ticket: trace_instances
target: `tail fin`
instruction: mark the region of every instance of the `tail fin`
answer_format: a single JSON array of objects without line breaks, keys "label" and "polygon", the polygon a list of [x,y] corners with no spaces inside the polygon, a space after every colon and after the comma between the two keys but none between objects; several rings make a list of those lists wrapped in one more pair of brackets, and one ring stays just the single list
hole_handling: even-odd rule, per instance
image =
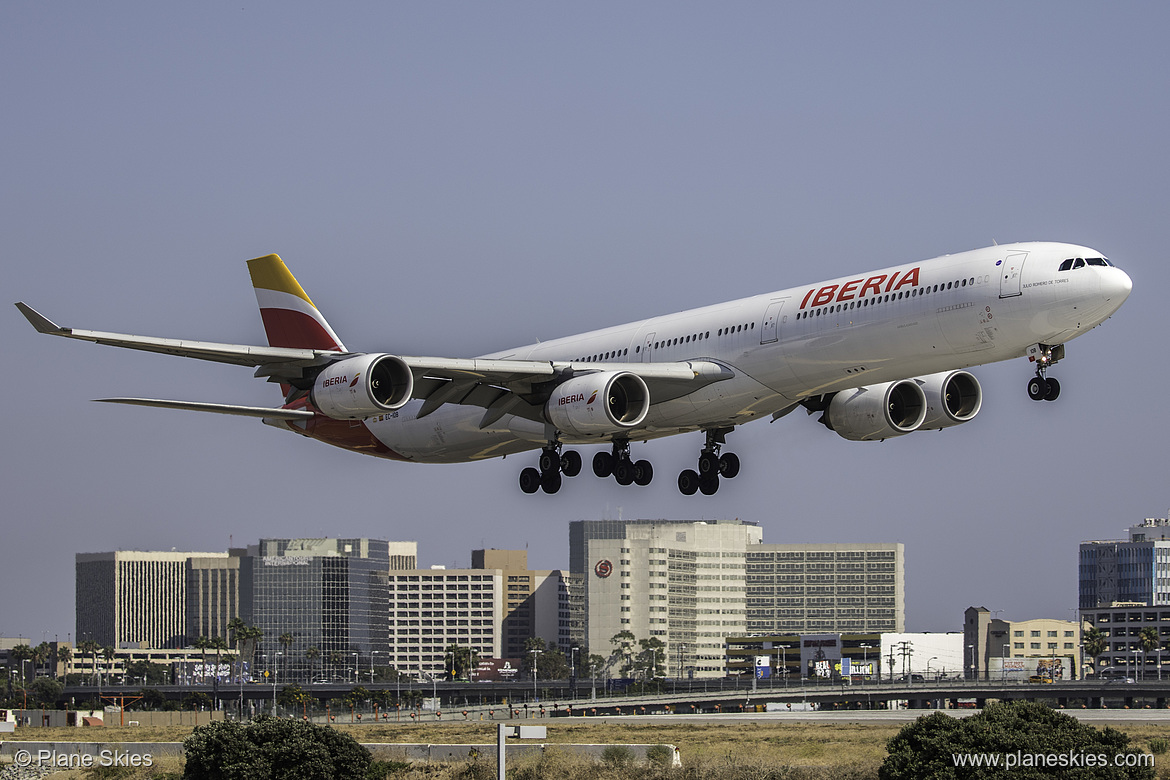
[{"label": "tail fin", "polygon": [[344,345],[278,255],[273,254],[247,261],[269,345],[276,347],[307,348],[345,352]]}]

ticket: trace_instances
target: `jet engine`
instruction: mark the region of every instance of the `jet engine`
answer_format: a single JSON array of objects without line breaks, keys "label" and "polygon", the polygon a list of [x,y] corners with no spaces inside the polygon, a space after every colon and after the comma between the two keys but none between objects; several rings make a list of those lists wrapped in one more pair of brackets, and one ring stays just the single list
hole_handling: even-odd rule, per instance
[{"label": "jet engine", "polygon": [[643,379],[634,373],[610,371],[586,374],[569,379],[556,387],[546,405],[546,417],[558,430],[573,435],[601,435],[614,433],[637,426],[646,418],[650,404],[649,390]]},{"label": "jet engine", "polygon": [[312,403],[320,412],[333,419],[361,419],[400,408],[410,400],[413,389],[413,375],[408,365],[399,357],[383,354],[369,354],[353,357],[330,364],[316,378],[311,394]]},{"label": "jet engine", "polygon": [[927,398],[922,388],[913,379],[857,388],[836,393],[830,402],[822,422],[844,438],[855,441],[881,440],[910,433],[921,426],[927,415]]},{"label": "jet engine", "polygon": [[966,371],[956,370],[922,377],[914,380],[920,385],[926,396],[928,407],[926,418],[920,426],[922,430],[940,429],[960,424],[973,419],[980,410],[982,400],[981,387],[975,376]]}]

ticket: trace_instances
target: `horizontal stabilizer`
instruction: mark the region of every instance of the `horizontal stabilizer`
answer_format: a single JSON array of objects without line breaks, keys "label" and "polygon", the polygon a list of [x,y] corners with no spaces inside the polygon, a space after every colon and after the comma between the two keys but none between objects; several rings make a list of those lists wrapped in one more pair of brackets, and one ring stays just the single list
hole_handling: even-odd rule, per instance
[{"label": "horizontal stabilizer", "polygon": [[278,408],[256,407],[210,403],[137,398],[107,398],[94,400],[99,402],[207,412],[231,415],[271,419],[301,420],[314,418],[314,414],[310,411]]}]

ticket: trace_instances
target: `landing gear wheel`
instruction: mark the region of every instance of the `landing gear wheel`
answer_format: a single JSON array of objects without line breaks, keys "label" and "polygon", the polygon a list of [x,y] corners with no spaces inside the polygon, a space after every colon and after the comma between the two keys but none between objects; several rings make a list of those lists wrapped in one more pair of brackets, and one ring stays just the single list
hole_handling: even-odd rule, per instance
[{"label": "landing gear wheel", "polygon": [[602,451],[595,454],[592,464],[593,470],[595,475],[600,478],[605,478],[612,475],[614,467],[614,457],[609,453]]},{"label": "landing gear wheel", "polygon": [[618,484],[623,486],[627,486],[633,483],[635,478],[635,469],[633,464],[628,459],[624,458],[617,463],[614,469],[614,476]]},{"label": "landing gear wheel", "polygon": [[527,494],[535,493],[541,486],[541,477],[539,472],[534,468],[529,467],[522,470],[519,479],[520,486],[523,492]]},{"label": "landing gear wheel", "polygon": [[1047,388],[1044,396],[1044,400],[1049,401],[1054,401],[1059,397],[1060,391],[1060,383],[1054,378],[1047,378],[1046,381]]},{"label": "landing gear wheel", "polygon": [[538,463],[539,471],[543,474],[560,470],[560,457],[555,449],[546,448],[542,450]]},{"label": "landing gear wheel", "polygon": [[546,494],[555,494],[561,488],[562,482],[560,471],[548,471],[540,476],[540,485]]},{"label": "landing gear wheel", "polygon": [[645,486],[649,485],[653,477],[653,468],[651,463],[646,460],[638,460],[634,465],[634,482],[639,486]]},{"label": "landing gear wheel", "polygon": [[736,477],[740,470],[740,459],[733,453],[724,453],[719,460],[719,476],[730,479]]},{"label": "landing gear wheel", "polygon": [[678,478],[678,486],[681,493],[688,496],[693,495],[698,491],[700,483],[699,475],[693,470],[688,469],[681,472]]},{"label": "landing gear wheel", "polygon": [[714,451],[708,450],[704,450],[700,456],[698,464],[698,472],[700,476],[705,477],[718,474],[720,466],[719,457]]},{"label": "landing gear wheel", "polygon": [[702,494],[708,496],[713,495],[718,491],[719,485],[719,478],[717,475],[713,475],[700,481],[699,489]]},{"label": "landing gear wheel", "polygon": [[565,477],[574,477],[578,475],[582,468],[582,460],[580,455],[577,451],[569,450],[564,453],[560,460],[560,468]]},{"label": "landing gear wheel", "polygon": [[1027,387],[1027,391],[1030,398],[1035,401],[1043,400],[1046,396],[1048,391],[1048,380],[1041,376],[1037,375],[1030,380]]}]

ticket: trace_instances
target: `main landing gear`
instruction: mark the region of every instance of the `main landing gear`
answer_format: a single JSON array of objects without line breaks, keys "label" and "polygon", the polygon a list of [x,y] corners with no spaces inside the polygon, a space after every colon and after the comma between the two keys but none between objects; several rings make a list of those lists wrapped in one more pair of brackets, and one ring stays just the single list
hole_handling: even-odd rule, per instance
[{"label": "main landing gear", "polygon": [[630,454],[630,445],[628,441],[613,441],[612,454],[603,451],[595,454],[593,461],[593,470],[596,476],[603,478],[613,476],[618,484],[624,486],[635,484],[642,486],[649,485],[653,477],[653,468],[651,462],[644,460],[632,461]]},{"label": "main landing gear", "polygon": [[1054,378],[1045,377],[1047,369],[1064,357],[1064,345],[1049,346],[1043,345],[1037,345],[1029,350],[1029,358],[1036,362],[1036,375],[1028,382],[1027,391],[1030,398],[1035,401],[1055,401],[1060,395],[1060,383]]},{"label": "main landing gear", "polygon": [[719,454],[720,448],[725,442],[725,438],[732,428],[706,430],[706,442],[699,458],[697,471],[688,469],[680,473],[678,480],[679,491],[686,495],[692,495],[697,492],[701,492],[705,495],[712,495],[718,491],[720,477],[731,479],[738,475],[740,468],[740,459],[733,453]]},{"label": "main landing gear", "polygon": [[539,462],[539,471],[534,468],[527,468],[522,471],[519,478],[520,487],[524,493],[531,494],[542,488],[548,495],[558,492],[562,484],[562,476],[575,477],[581,472],[582,460],[578,452],[571,450],[560,453],[561,443],[551,442],[542,450]]}]

